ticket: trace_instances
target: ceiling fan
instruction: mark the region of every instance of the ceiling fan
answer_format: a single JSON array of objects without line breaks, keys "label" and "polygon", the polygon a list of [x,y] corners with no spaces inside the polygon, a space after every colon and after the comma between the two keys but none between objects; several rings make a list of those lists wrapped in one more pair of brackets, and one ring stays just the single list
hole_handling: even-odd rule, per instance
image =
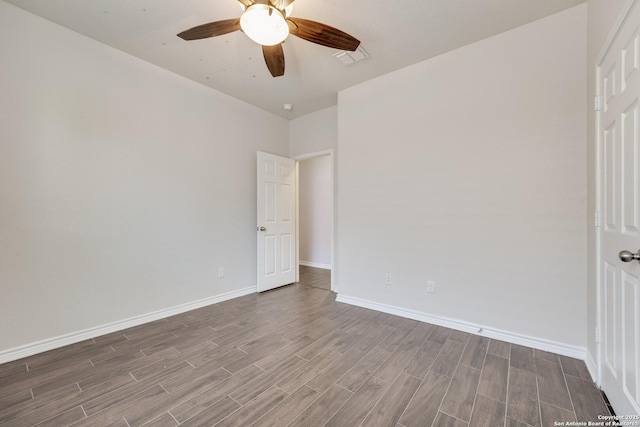
[{"label": "ceiling fan", "polygon": [[218,36],[240,30],[257,43],[262,45],[263,55],[267,66],[273,77],[284,76],[285,64],[282,42],[291,34],[314,43],[341,50],[354,51],[358,48],[360,41],[340,30],[324,24],[310,20],[290,17],[294,0],[237,0],[245,11],[240,18],[222,20],[200,25],[179,33],[178,36],[185,40],[196,40]]}]

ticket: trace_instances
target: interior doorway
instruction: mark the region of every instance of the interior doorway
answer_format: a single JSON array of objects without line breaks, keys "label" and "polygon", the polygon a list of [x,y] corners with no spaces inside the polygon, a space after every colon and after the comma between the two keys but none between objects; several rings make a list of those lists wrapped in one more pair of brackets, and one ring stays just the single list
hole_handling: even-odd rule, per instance
[{"label": "interior doorway", "polygon": [[334,252],[334,156],[333,150],[326,150],[297,157],[298,196],[297,200],[298,206],[298,246],[298,264],[300,269],[322,269],[329,273],[331,277],[331,290],[336,292]]}]

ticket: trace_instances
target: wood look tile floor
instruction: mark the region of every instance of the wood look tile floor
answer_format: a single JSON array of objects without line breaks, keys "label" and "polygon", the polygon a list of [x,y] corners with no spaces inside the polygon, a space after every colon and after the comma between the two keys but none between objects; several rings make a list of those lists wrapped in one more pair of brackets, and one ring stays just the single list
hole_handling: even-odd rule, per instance
[{"label": "wood look tile floor", "polygon": [[0,425],[5,426],[298,426],[482,426],[521,427],[554,425],[554,421],[587,421],[609,412],[582,361],[335,302],[335,294],[318,287],[319,276],[328,280],[328,272],[306,267],[299,283],[265,293],[250,295],[1,365],[0,370]]}]

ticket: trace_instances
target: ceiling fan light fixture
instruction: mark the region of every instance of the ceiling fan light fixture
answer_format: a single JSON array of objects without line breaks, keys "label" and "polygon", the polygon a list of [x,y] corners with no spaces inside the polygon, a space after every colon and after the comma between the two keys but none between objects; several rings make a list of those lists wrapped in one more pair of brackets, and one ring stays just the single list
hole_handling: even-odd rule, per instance
[{"label": "ceiling fan light fixture", "polygon": [[256,43],[266,46],[273,46],[281,43],[286,39],[289,34],[289,27],[282,12],[270,5],[256,3],[248,7],[240,18],[240,26],[247,36]]}]

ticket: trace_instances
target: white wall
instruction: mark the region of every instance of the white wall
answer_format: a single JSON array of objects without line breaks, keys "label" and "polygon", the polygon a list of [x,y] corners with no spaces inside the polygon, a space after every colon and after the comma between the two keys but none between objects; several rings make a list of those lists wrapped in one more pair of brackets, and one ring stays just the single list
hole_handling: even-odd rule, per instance
[{"label": "white wall", "polygon": [[299,241],[300,245],[299,252],[300,264],[323,268],[331,268],[331,236],[332,200],[333,196],[332,185],[332,158],[328,154],[304,160],[299,162]]},{"label": "white wall", "polygon": [[296,157],[307,154],[314,153],[336,148],[338,141],[338,106],[333,106],[298,118],[290,121],[290,129],[289,133],[290,145],[289,149],[291,157]]},{"label": "white wall", "polygon": [[[339,276],[341,296],[463,322],[530,338],[541,345],[550,340],[571,351],[586,347],[586,117],[586,5],[581,5],[544,19],[353,87],[339,93],[338,125],[339,213]],[[436,294],[426,293],[426,280],[436,280]],[[391,286],[385,285],[385,274],[391,274]]]},{"label": "white wall", "polygon": [[[55,25],[0,1],[0,117],[0,353],[23,345],[198,300],[256,286],[255,215],[255,151],[259,150],[288,155],[289,122]],[[225,278],[217,279],[217,267],[225,267]]]},{"label": "white wall", "polygon": [[[597,326],[597,286],[596,263],[596,239],[594,214],[597,209],[596,202],[596,149],[595,112],[590,101],[587,110],[588,122],[587,126],[588,134],[587,148],[588,156],[586,167],[588,175],[588,206],[587,210],[588,226],[588,301],[587,309],[588,317],[587,327],[588,349],[592,361],[596,360],[597,350],[595,340],[595,330]],[[594,100],[596,86],[595,75],[596,65],[605,43],[611,31],[628,0],[588,0],[588,58],[587,62],[588,78],[587,84],[588,90],[588,100]]]}]

